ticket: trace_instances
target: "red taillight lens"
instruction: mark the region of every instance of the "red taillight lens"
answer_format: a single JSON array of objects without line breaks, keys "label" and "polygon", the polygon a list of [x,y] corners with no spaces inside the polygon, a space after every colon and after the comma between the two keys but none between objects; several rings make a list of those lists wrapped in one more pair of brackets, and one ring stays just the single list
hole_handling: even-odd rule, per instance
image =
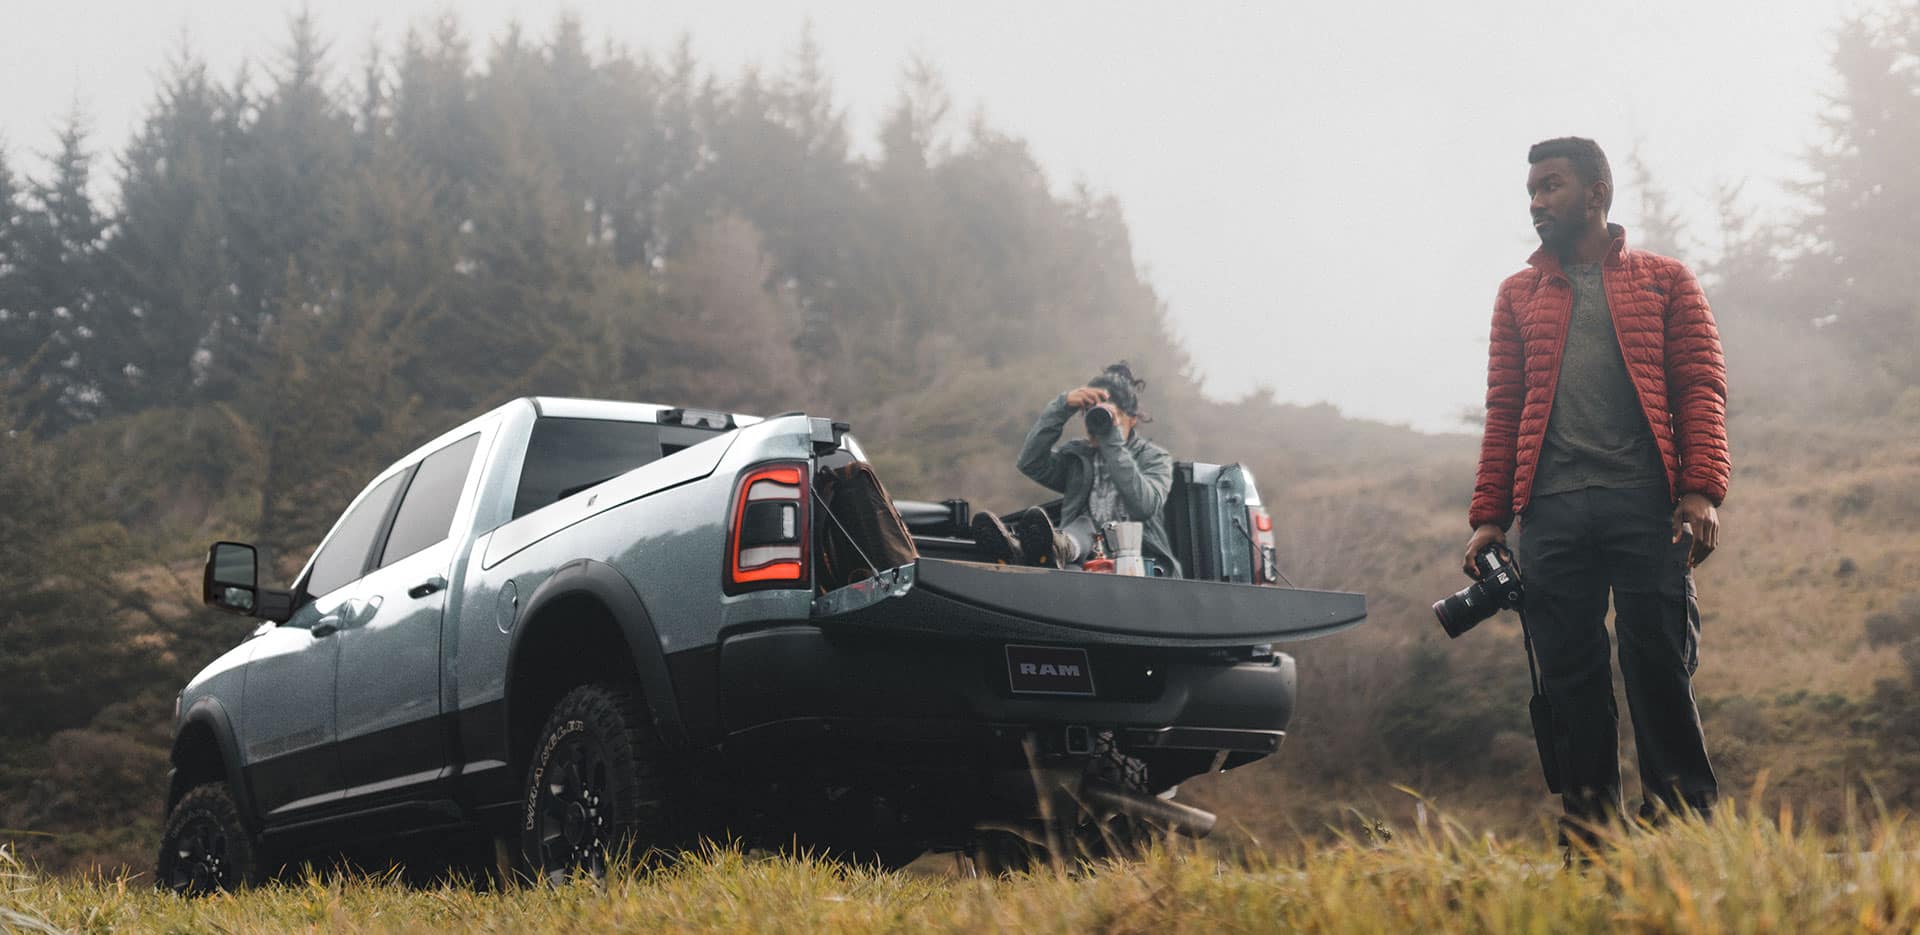
[{"label": "red taillight lens", "polygon": [[775,464],[756,467],[743,474],[737,484],[727,552],[727,589],[729,593],[764,588],[804,586],[808,578],[806,566],[808,531],[806,467],[799,464]]},{"label": "red taillight lens", "polygon": [[1250,555],[1253,584],[1275,584],[1278,579],[1277,561],[1275,551],[1275,539],[1271,518],[1262,506],[1250,506],[1248,510]]}]

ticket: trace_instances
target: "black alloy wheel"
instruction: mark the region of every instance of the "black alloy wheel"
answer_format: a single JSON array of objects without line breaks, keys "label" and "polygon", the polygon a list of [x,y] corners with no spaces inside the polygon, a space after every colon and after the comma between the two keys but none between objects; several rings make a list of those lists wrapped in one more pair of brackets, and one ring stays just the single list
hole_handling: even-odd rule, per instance
[{"label": "black alloy wheel", "polygon": [[608,764],[600,745],[580,731],[566,735],[555,750],[542,784],[535,833],[539,836],[542,866],[581,868],[597,877],[604,876],[606,852],[611,833],[608,823],[612,795]]},{"label": "black alloy wheel", "polygon": [[163,831],[156,868],[156,887],[189,897],[236,890],[257,883],[259,874],[259,855],[256,842],[241,822],[238,807],[223,783],[210,783],[193,788],[175,807]]},{"label": "black alloy wheel", "polygon": [[590,685],[574,689],[556,704],[536,744],[525,788],[521,827],[523,856],[532,875],[558,884],[575,872],[604,878],[610,856],[630,852],[642,858],[652,850],[670,848],[673,843],[661,751],[644,706],[626,686]]}]

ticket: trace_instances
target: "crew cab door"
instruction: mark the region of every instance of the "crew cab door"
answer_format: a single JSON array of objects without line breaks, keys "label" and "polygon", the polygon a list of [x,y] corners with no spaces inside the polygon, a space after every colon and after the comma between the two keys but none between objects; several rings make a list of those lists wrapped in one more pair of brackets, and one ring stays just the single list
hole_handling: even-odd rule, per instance
[{"label": "crew cab door", "polygon": [[405,790],[441,777],[449,764],[447,731],[441,720],[442,622],[454,575],[455,551],[465,537],[452,535],[456,519],[472,498],[470,488],[482,435],[476,432],[432,452],[406,473],[406,489],[375,552],[374,569],[361,580],[355,596],[360,609],[355,620],[341,631],[336,697],[340,757],[348,797]]},{"label": "crew cab door", "polygon": [[295,591],[309,596],[288,621],[259,636],[246,668],[240,725],[247,774],[260,812],[269,818],[339,801],[345,784],[338,755],[334,695],[341,634],[359,616],[358,587],[375,540],[385,524],[406,476],[396,474],[373,485],[351,506],[320,547]]}]

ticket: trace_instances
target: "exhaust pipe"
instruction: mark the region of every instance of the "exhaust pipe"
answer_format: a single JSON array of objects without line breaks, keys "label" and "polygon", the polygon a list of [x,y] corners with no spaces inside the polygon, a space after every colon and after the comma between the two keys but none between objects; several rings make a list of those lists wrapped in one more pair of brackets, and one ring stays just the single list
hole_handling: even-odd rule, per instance
[{"label": "exhaust pipe", "polygon": [[1096,779],[1087,779],[1082,783],[1081,796],[1088,803],[1136,818],[1156,823],[1185,836],[1198,839],[1207,836],[1213,829],[1217,819],[1213,813],[1169,800],[1162,799]]}]

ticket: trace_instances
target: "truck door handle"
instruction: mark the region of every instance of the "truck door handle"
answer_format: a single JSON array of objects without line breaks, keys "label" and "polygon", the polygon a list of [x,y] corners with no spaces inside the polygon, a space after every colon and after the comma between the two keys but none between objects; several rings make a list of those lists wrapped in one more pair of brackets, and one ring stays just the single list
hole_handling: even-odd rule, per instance
[{"label": "truck door handle", "polygon": [[312,637],[316,639],[332,635],[340,629],[339,621],[336,617],[330,616],[316,622],[310,631]]},{"label": "truck door handle", "polygon": [[417,599],[425,597],[442,590],[446,587],[447,583],[444,578],[436,575],[416,585],[408,590],[408,597]]}]

